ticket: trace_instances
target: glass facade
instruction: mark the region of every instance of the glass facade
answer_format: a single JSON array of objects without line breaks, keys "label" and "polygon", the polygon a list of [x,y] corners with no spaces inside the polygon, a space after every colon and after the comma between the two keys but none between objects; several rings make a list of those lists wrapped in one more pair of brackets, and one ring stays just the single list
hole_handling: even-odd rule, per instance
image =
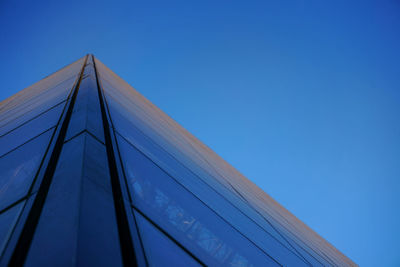
[{"label": "glass facade", "polygon": [[88,55],[0,103],[0,265],[105,266],[241,266],[355,266],[353,262],[297,219],[212,151],[147,100],[92,55]]}]

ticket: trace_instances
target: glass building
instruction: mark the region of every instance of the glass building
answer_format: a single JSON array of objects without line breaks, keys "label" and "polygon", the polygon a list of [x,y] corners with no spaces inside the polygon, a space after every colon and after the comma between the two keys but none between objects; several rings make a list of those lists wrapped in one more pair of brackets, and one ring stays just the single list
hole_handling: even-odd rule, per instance
[{"label": "glass building", "polygon": [[305,225],[222,159],[141,95],[93,56],[89,54],[0,103],[0,266],[121,266],[313,266],[355,266],[353,262]]}]

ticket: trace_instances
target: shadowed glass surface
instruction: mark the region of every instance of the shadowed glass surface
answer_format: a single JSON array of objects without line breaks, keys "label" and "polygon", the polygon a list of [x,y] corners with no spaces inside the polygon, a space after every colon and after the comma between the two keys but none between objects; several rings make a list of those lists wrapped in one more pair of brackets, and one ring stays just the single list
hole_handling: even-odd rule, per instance
[{"label": "shadowed glass surface", "polygon": [[191,251],[204,262],[208,265],[232,265],[234,261],[240,261],[243,266],[260,265],[277,265],[268,255],[264,254],[225,222],[210,210],[198,199],[186,191],[170,177],[160,169],[133,147],[121,139],[119,139],[123,161],[134,206],[138,207],[140,210],[168,232]]},{"label": "shadowed glass surface", "polygon": [[23,197],[27,194],[40,163],[49,143],[52,132],[51,130],[40,135],[31,141],[6,155],[0,158],[0,211],[9,205]]},{"label": "shadowed glass surface", "polygon": [[172,266],[202,266],[179,247],[166,236],[156,228],[141,215],[135,211],[135,216],[137,220],[139,229],[144,247],[146,252],[146,256],[150,266],[163,266],[167,265]]},{"label": "shadowed glass surface", "polygon": [[[122,266],[116,221],[105,148],[102,144],[86,133],[82,133],[64,144],[49,193],[28,255],[26,266],[51,265],[57,265],[61,264],[85,266]],[[42,251],[49,251],[51,255],[43,254]]]},{"label": "shadowed glass surface", "polygon": [[23,201],[5,211],[0,211],[0,255],[2,255],[3,250],[6,245],[8,239],[11,234],[13,228],[15,224],[23,206],[25,203],[25,201]]}]

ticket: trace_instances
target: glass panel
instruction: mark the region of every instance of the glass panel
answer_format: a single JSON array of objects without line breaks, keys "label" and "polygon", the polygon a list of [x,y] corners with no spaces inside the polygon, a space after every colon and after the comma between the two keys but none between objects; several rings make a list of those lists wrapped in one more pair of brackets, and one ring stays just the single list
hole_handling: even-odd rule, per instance
[{"label": "glass panel", "polygon": [[[160,152],[153,152],[159,154],[166,154],[165,151],[169,154],[162,157],[168,157],[173,158],[174,161],[179,161],[183,167],[187,169],[211,186],[230,195],[237,194],[232,191],[227,188],[231,188],[230,184],[223,180],[216,179],[197,165],[190,162],[189,157],[178,158],[172,152],[177,150],[179,148],[166,144],[165,139],[156,133],[158,130],[154,129],[150,129],[147,123],[153,120],[153,118],[146,116],[141,117],[143,112],[134,105],[130,104],[122,95],[118,100],[106,92],[106,98],[109,105],[110,111],[114,125],[117,131],[132,143],[135,143],[135,138],[138,134],[137,132],[139,131],[155,144]],[[109,92],[115,89],[109,89],[108,92]]]},{"label": "glass panel", "polygon": [[[166,164],[161,165],[166,172],[175,180],[189,191],[195,195],[206,205],[222,217],[239,231],[258,245],[263,251],[268,253],[272,257],[281,263],[286,264],[291,264],[300,266],[306,263],[300,256],[292,251],[290,245],[270,226],[268,233],[262,228],[251,220],[215,191],[204,183],[201,179],[191,173],[174,160],[161,152],[160,148],[156,147],[142,136],[135,136],[135,140],[140,140],[141,149],[149,150],[153,159],[155,154],[157,157],[161,157]],[[131,135],[138,132],[132,128]],[[278,238],[270,234],[270,232],[274,233]]]},{"label": "glass panel", "polygon": [[[217,188],[226,187],[222,190],[230,189],[229,194],[233,194],[241,197],[236,191],[231,189],[232,186],[227,179],[219,174],[215,167],[210,164],[199,152],[202,148],[209,152],[210,150],[171,119],[117,76],[110,71],[100,62],[97,61],[99,66],[101,83],[106,93],[107,102],[111,105],[111,114],[112,118],[118,131],[129,139],[130,128],[134,125],[136,127],[183,164],[193,172],[203,179]],[[227,164],[213,153],[210,153],[209,159],[213,160],[217,157],[220,163]],[[115,101],[115,104],[110,104],[111,101]],[[118,119],[114,118],[119,115]]]},{"label": "glass panel", "polygon": [[86,130],[95,136],[100,140],[104,142],[104,131],[102,122],[102,118],[101,114],[96,82],[91,75],[82,80],[74,106],[71,121],[68,128],[66,139],[70,138],[82,131]]},{"label": "glass panel", "polygon": [[114,120],[117,112],[120,119],[115,121],[115,128],[129,139],[129,126],[134,125],[142,132],[184,165],[203,179],[210,183],[218,183],[231,190],[230,194],[236,194],[241,197],[232,187],[231,183],[235,178],[234,176],[227,178],[221,175],[219,170],[220,166],[228,166],[225,162],[198,140],[166,115],[137,92],[133,91],[132,88],[126,88],[121,85],[117,88],[112,87],[111,81],[101,79],[103,87],[106,93],[107,100],[110,104],[116,111],[112,110],[111,115]]},{"label": "glass panel", "polygon": [[[85,58],[85,57],[80,59],[52,74],[12,96],[1,102],[0,103],[0,122],[4,117],[8,117],[4,114],[8,111],[14,108],[23,106],[34,98],[38,95],[48,91],[48,90],[57,86],[64,81],[71,79],[71,77],[77,77],[80,71]],[[46,92],[42,98],[46,99]]]},{"label": "glass panel", "polygon": [[[329,266],[334,265],[325,259],[321,257],[322,256],[318,254],[313,251],[309,248],[307,248],[307,250],[303,247],[301,246],[291,239],[288,239],[295,248],[311,265],[312,266]],[[304,243],[303,246],[306,246]]]},{"label": "glass panel", "polygon": [[[170,174],[177,173],[173,171],[178,164],[170,164],[172,158],[184,166],[192,175],[185,176],[173,175],[177,180],[191,191],[203,201],[208,199],[199,193],[194,182],[189,182],[189,176],[193,180],[202,180],[225,200],[216,204],[211,199],[207,204],[265,251],[280,262],[299,265],[306,263],[297,251],[288,243],[290,232],[300,233],[304,232],[312,236],[313,232],[299,225],[296,219],[266,194],[243,176],[232,167],[179,125],[163,113],[100,62],[96,61],[97,66],[110,110],[115,127],[127,140],[135,145]],[[238,213],[243,214],[274,237],[282,246],[277,248],[269,239],[255,231],[254,224],[246,229],[246,223],[241,223],[246,219],[239,215],[240,219],[235,217]],[[227,206],[227,201],[239,211],[231,214],[221,209],[223,205]],[[151,140],[157,148],[149,151],[147,144],[142,144],[143,136]],[[133,133],[140,131],[142,136],[140,141],[134,140]],[[311,242],[305,241],[311,246],[319,241],[318,237]],[[163,162],[167,158],[168,163]]]},{"label": "glass panel", "polygon": [[182,184],[218,213],[225,218],[233,225],[243,233],[250,238],[265,251],[275,258],[281,261],[296,264],[304,264],[304,260],[299,255],[274,227],[264,218],[248,206],[238,194],[233,194],[229,184],[222,185],[219,180],[216,179],[208,173],[197,167],[192,164],[183,164],[152,139],[147,136],[139,129],[143,123],[136,115],[126,108],[121,103],[117,103],[115,99],[106,93],[107,100],[109,105],[113,121],[118,132],[164,169],[174,176],[174,178]]},{"label": "glass panel", "polygon": [[203,266],[194,259],[177,245],[161,232],[150,223],[141,215],[135,211],[135,217],[136,217],[142,241],[145,248],[146,257],[150,266]]},{"label": "glass panel", "polygon": [[10,205],[27,194],[29,188],[38,169],[39,164],[49,143],[52,131],[47,131],[34,139],[8,154],[0,158],[0,210],[1,210]]},{"label": "glass panel", "polygon": [[[26,266],[58,266],[61,262],[67,266],[122,266],[117,225],[106,154],[105,146],[87,134],[83,133],[64,144],[57,166],[41,215],[28,255]],[[43,251],[51,251],[51,254],[43,253]]]},{"label": "glass panel", "polygon": [[25,201],[22,202],[9,209],[4,212],[0,213],[0,255],[1,255],[3,251],[16,222],[20,213],[25,202]]},{"label": "glass panel", "polygon": [[208,265],[245,266],[270,266],[279,265],[273,259],[261,251],[208,208],[198,199],[184,189],[144,156],[120,137],[119,142],[125,169],[134,205],[182,244],[201,260]]},{"label": "glass panel", "polygon": [[[237,206],[234,206],[225,199],[232,195],[226,189],[217,184],[216,180],[211,179],[207,179],[207,183],[211,183],[214,187],[210,187],[202,179],[205,173],[200,177],[188,169],[142,133],[136,127],[136,125],[121,116],[123,114],[129,115],[129,112],[121,110],[122,106],[114,104],[113,100],[109,101],[114,121],[124,133],[137,147],[169,173],[178,181],[192,192],[214,210],[216,211],[239,230],[251,239],[265,251],[281,262],[285,262],[295,264],[304,264],[303,259],[294,252],[289,244],[275,230],[270,224],[266,224],[260,216],[256,214],[250,218],[256,221],[252,221],[242,211],[248,209],[239,198],[231,200]],[[219,188],[218,192],[213,188]],[[263,225],[263,230],[259,225]],[[129,117],[133,120],[133,116]],[[259,223],[256,226],[255,222]],[[242,210],[238,209],[239,206]]]},{"label": "glass panel", "polygon": [[0,113],[0,136],[15,128],[25,122],[32,119],[37,116],[53,107],[58,104],[66,100],[76,79],[76,76],[62,83],[54,88],[36,96],[29,101],[21,104],[10,110]]},{"label": "glass panel", "polygon": [[18,146],[24,143],[38,135],[48,129],[56,125],[63,109],[64,105],[59,105],[40,116],[19,127],[5,135],[0,137],[0,155],[3,155]]}]

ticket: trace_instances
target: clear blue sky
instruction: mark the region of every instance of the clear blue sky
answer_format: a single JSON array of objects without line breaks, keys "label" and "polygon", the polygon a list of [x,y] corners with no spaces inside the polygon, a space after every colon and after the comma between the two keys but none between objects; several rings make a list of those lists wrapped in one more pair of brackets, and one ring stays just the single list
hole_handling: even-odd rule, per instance
[{"label": "clear blue sky", "polygon": [[87,53],[92,53],[149,99],[210,147],[340,250],[362,266],[400,266],[400,2],[396,0],[356,1],[285,0],[253,1],[108,1],[63,1],[4,1],[0,1],[0,100],[4,99]]}]

